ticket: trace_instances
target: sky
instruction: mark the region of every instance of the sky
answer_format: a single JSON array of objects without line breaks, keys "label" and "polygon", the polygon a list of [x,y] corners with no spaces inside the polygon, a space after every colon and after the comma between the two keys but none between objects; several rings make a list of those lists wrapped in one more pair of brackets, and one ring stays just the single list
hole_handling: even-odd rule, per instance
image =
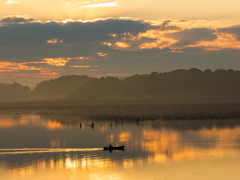
[{"label": "sky", "polygon": [[166,1],[154,0],[143,1],[131,0],[119,0],[115,1],[105,0],[82,1],[72,0],[0,0],[0,82],[9,83],[16,82],[33,87],[41,81],[73,74],[80,75],[84,74],[95,77],[110,76],[129,76],[135,74],[148,74],[154,71],[163,72],[179,69],[197,68],[203,70],[229,69],[240,70],[240,0],[170,0]]}]

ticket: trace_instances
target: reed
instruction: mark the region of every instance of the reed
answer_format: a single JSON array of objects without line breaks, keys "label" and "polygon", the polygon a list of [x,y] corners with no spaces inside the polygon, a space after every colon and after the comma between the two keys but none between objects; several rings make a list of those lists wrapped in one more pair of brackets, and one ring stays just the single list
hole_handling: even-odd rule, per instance
[{"label": "reed", "polygon": [[101,121],[108,120],[121,120],[130,121],[135,120],[139,121],[144,120],[188,120],[201,119],[205,120],[216,119],[229,119],[240,118],[240,102],[230,102],[226,103],[218,102],[211,102],[205,103],[201,102],[189,103],[170,103],[148,102],[107,102],[89,103],[67,102],[32,102],[30,103],[20,103],[4,104],[0,104],[0,114],[26,114],[33,113],[41,115],[72,116],[76,116],[80,119],[87,120],[97,120]]}]

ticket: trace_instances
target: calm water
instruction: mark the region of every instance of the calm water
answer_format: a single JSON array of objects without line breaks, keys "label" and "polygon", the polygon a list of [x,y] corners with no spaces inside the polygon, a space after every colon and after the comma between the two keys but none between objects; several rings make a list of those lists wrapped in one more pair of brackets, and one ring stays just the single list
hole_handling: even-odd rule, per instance
[{"label": "calm water", "polygon": [[[101,122],[94,122],[94,128],[87,126],[92,121],[81,121],[82,126],[80,129],[80,122],[77,118],[59,117],[42,117],[38,115],[6,116],[0,115],[0,180],[34,179],[45,180],[52,179],[77,180],[81,179],[92,180],[98,179],[127,180],[141,179],[152,180],[224,180],[239,180],[240,176],[240,120],[204,121],[170,121],[166,122],[158,121],[121,123],[123,121]],[[125,145],[125,151],[103,151],[103,146],[107,146],[111,143],[113,145]]]}]

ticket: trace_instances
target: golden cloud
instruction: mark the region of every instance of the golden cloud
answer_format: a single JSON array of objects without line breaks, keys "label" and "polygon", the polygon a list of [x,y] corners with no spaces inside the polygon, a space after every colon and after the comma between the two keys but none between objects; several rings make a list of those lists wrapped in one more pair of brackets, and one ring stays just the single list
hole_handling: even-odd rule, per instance
[{"label": "golden cloud", "polygon": [[52,39],[51,40],[47,40],[47,43],[50,44],[54,45],[54,44],[58,43],[62,43],[63,41],[64,40]]},{"label": "golden cloud", "polygon": [[43,61],[39,62],[41,63],[45,63],[56,66],[65,66],[67,62],[69,62],[71,60],[79,60],[88,59],[91,57],[61,57],[57,58],[44,58]]},{"label": "golden cloud", "polygon": [[92,66],[88,65],[69,65],[69,67],[83,68],[90,68]]},{"label": "golden cloud", "polygon": [[211,51],[214,50],[220,50],[225,48],[240,49],[240,41],[238,41],[235,35],[227,33],[216,33],[218,38],[213,41],[201,41],[199,42],[195,45],[189,45],[186,47],[204,47],[206,51],[207,50]]},{"label": "golden cloud", "polygon": [[17,1],[9,0],[5,2],[7,4],[20,3],[20,1]]},{"label": "golden cloud", "polygon": [[43,61],[44,61],[48,64],[56,66],[65,66],[66,63],[70,61],[71,58],[44,58]]},{"label": "golden cloud", "polygon": [[41,70],[41,68],[37,68],[33,66],[28,66],[25,64],[37,63],[35,62],[28,62],[18,63],[4,62],[0,62],[0,70],[5,71],[12,71],[27,70]]},{"label": "golden cloud", "polygon": [[120,6],[116,3],[118,3],[117,0],[116,2],[112,2],[98,3],[88,5],[84,6],[80,6],[83,8],[92,8],[103,7],[107,7]]},{"label": "golden cloud", "polygon": [[120,48],[126,48],[130,47],[130,45],[124,42],[116,42],[115,45]]},{"label": "golden cloud", "polygon": [[110,47],[112,46],[112,43],[108,42],[103,42],[102,44],[106,45]]},{"label": "golden cloud", "polygon": [[96,53],[97,55],[103,57],[109,55],[106,53],[98,52],[100,53]]}]

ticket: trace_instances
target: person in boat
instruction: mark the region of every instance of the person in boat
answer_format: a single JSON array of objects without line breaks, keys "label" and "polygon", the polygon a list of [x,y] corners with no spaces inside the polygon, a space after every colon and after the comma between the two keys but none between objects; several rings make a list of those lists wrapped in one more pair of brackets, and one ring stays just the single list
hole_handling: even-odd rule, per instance
[{"label": "person in boat", "polygon": [[109,146],[110,150],[112,147],[111,143]]}]

